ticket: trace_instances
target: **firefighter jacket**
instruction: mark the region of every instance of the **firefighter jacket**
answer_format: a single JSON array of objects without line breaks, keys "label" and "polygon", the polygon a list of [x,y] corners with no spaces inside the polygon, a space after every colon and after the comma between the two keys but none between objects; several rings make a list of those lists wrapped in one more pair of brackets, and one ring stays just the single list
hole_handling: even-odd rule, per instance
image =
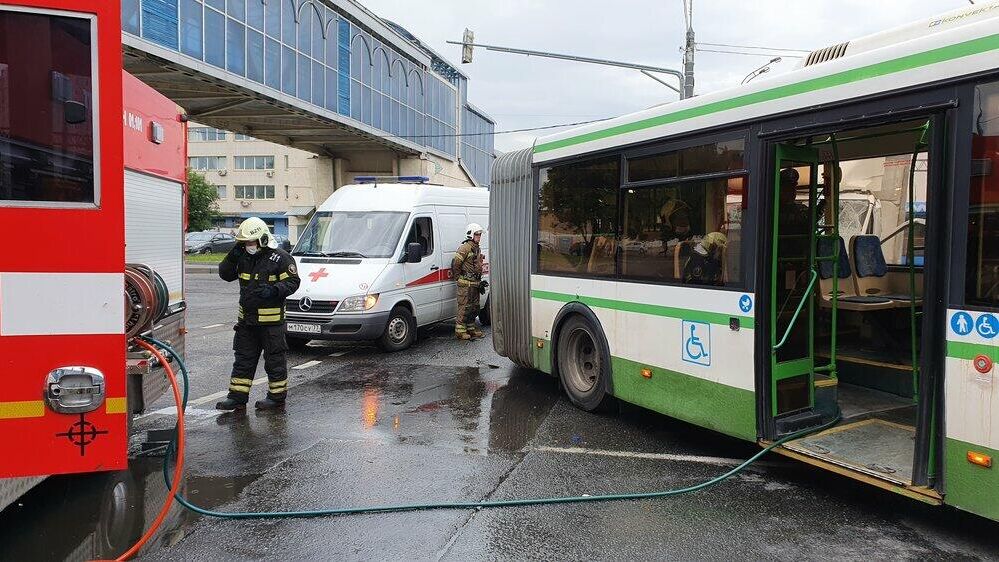
[{"label": "firefighter jacket", "polygon": [[255,255],[248,254],[241,246],[238,246],[223,259],[219,266],[219,277],[226,281],[239,280],[240,287],[239,310],[239,323],[246,325],[272,325],[284,323],[285,318],[285,299],[298,289],[300,281],[294,259],[284,250],[264,247]]},{"label": "firefighter jacket", "polygon": [[482,263],[479,245],[472,240],[466,240],[457,250],[452,262],[452,275],[458,285],[469,287],[477,286],[481,279],[482,275]]}]

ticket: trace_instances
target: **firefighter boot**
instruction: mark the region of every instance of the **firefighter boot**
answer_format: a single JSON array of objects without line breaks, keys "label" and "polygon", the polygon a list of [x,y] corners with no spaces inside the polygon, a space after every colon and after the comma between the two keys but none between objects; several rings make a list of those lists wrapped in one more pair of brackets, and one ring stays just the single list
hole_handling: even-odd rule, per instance
[{"label": "firefighter boot", "polygon": [[255,402],[255,408],[258,410],[274,410],[283,409],[285,405],[284,400],[274,400],[268,397],[261,400]]},{"label": "firefighter boot", "polygon": [[470,330],[470,334],[472,338],[476,338],[476,339],[485,337],[485,333],[481,331],[476,327],[472,327]]},{"label": "firefighter boot", "polygon": [[216,404],[216,409],[226,411],[241,410],[246,408],[246,402],[238,401],[232,398],[226,398],[226,399]]}]

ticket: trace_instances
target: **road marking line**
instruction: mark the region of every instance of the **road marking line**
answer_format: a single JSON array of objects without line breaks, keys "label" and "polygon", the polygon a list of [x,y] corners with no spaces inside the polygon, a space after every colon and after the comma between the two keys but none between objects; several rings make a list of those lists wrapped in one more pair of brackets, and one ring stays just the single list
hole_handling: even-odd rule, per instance
[{"label": "road marking line", "polygon": [[204,326],[203,325],[202,329],[208,329],[220,327],[226,325],[224,324],[218,323],[220,324],[215,324]]},{"label": "road marking line", "polygon": [[580,447],[565,448],[559,447],[537,447],[535,451],[558,453],[581,454],[628,458],[690,462],[726,466],[735,466],[744,463],[745,459],[738,459],[704,456],[658,453],[649,453],[580,448]]},{"label": "road marking line", "polygon": [[[224,390],[195,399],[188,402],[188,407],[199,406],[227,396],[229,391]],[[149,416],[163,414],[174,414],[176,411],[175,406],[171,406],[142,414],[135,418],[140,419]],[[266,376],[253,379],[252,386],[260,385],[268,380]]]},{"label": "road marking line", "polygon": [[346,350],[348,351],[343,351],[332,353],[327,356],[331,357],[340,357],[349,353],[350,353],[350,350]]},{"label": "road marking line", "polygon": [[301,364],[291,368],[295,370],[300,370],[307,369],[313,367],[322,363],[322,360],[313,360],[302,364]]}]

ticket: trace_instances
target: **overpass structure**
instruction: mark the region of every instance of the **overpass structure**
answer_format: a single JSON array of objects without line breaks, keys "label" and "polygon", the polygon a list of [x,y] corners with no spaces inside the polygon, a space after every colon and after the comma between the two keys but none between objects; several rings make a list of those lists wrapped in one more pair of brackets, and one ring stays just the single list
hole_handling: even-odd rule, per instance
[{"label": "overpass structure", "polygon": [[337,170],[429,175],[444,184],[488,186],[493,153],[494,120],[467,101],[468,77],[399,25],[375,15],[353,0],[122,0],[123,67],[179,104],[194,121],[308,151],[335,161],[333,184],[349,181]]}]

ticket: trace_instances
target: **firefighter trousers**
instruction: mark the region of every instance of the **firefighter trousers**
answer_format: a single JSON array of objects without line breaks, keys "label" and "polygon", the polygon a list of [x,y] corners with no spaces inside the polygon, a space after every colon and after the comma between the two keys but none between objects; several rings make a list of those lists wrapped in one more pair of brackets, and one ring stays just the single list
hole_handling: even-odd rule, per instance
[{"label": "firefighter trousers", "polygon": [[456,334],[472,332],[476,331],[475,320],[479,313],[480,303],[480,294],[477,286],[470,286],[459,283],[456,288],[457,305],[456,322]]},{"label": "firefighter trousers", "polygon": [[264,357],[264,366],[268,379],[268,388],[267,397],[276,401],[284,401],[287,394],[287,373],[285,329],[284,323],[273,325],[247,325],[240,323],[235,326],[233,345],[235,358],[229,388],[228,398],[245,404],[248,400],[250,390],[261,353]]}]

